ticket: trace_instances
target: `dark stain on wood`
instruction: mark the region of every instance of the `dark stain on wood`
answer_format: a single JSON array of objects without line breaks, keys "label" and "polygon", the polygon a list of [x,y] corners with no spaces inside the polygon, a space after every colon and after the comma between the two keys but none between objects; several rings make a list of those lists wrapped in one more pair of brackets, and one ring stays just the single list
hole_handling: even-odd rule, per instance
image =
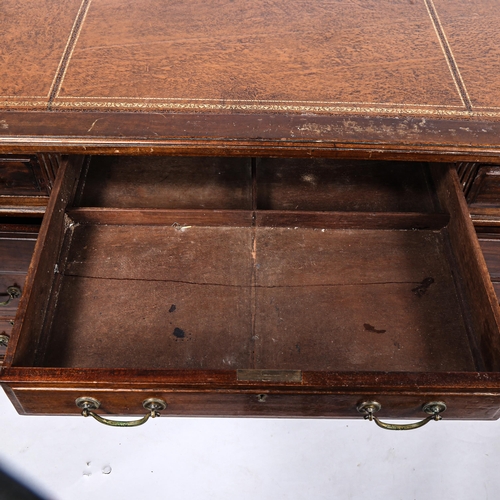
[{"label": "dark stain on wood", "polygon": [[181,329],[177,327],[174,330],[173,335],[178,339],[184,339],[186,336],[185,332]]},{"label": "dark stain on wood", "polygon": [[422,297],[426,293],[428,289],[435,281],[432,277],[427,277],[416,287],[412,289],[412,292],[418,297]]},{"label": "dark stain on wood", "polygon": [[387,333],[385,332],[388,330],[382,329],[377,329],[373,326],[367,323],[364,323],[363,327],[364,325],[365,330],[379,334]]}]

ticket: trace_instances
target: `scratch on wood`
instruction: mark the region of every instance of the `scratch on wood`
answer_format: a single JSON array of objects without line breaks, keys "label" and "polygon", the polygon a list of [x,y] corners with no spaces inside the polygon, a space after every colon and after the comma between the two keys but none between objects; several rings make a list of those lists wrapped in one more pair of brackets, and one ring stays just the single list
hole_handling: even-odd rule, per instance
[{"label": "scratch on wood", "polygon": [[91,126],[87,131],[88,132],[90,132],[98,121],[102,119],[103,118],[99,118],[97,119],[93,122]]}]

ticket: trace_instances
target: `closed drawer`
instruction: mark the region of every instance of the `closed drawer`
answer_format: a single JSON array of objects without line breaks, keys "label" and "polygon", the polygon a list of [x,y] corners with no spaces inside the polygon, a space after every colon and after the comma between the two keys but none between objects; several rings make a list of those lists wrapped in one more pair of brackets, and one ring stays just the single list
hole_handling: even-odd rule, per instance
[{"label": "closed drawer", "polygon": [[479,233],[478,235],[479,241],[490,275],[494,287],[498,298],[500,302],[500,233]]},{"label": "closed drawer", "polygon": [[10,274],[0,274],[0,317],[15,317],[21,294],[23,289],[26,273],[22,274]]},{"label": "closed drawer", "polygon": [[477,165],[474,169],[468,169],[475,171],[474,180],[468,192],[467,199],[472,219],[477,230],[480,244],[489,270],[492,282],[498,297],[500,301],[500,168],[496,166]]},{"label": "closed drawer", "polygon": [[[2,257],[0,263],[0,304],[0,334],[4,334],[10,337],[20,298],[17,294],[21,294],[24,288],[24,284],[35,245],[38,229],[36,225],[2,224],[0,228],[0,254]],[[3,362],[6,349],[4,345],[0,345],[0,363]]]},{"label": "closed drawer", "polygon": [[0,216],[39,216],[43,214],[53,183],[60,159],[59,155],[43,154],[36,156],[0,155]]},{"label": "closed drawer", "polygon": [[497,232],[500,225],[500,167],[496,166],[480,165],[477,169],[477,173],[468,193],[467,198],[469,208],[475,227],[481,232]]},{"label": "closed drawer", "polygon": [[41,175],[39,165],[35,157],[0,156],[0,196],[39,196],[48,195],[48,189],[44,180]]},{"label": "closed drawer", "polygon": [[500,167],[496,166],[483,166],[478,167],[477,172],[467,198],[468,203],[472,211],[484,208],[500,208]]},{"label": "closed drawer", "polygon": [[0,319],[0,364],[2,364],[5,356],[6,350],[6,345],[5,340],[10,340],[11,333],[14,323],[14,319]]},{"label": "closed drawer", "polygon": [[[348,401],[344,407],[326,393],[311,416],[347,416],[360,397],[381,396],[377,374],[394,373],[383,392],[394,395],[410,392],[411,380],[426,380],[428,394],[443,400],[453,392],[442,384],[443,376],[453,372],[454,391],[480,402],[482,390],[491,396],[498,388],[472,383],[471,373],[494,374],[500,366],[499,309],[455,170],[447,165],[284,159],[102,158],[72,158],[62,167],[44,223],[0,379],[29,413],[66,413],[76,393],[49,406],[29,390],[60,391],[67,384],[83,384],[86,378],[115,391],[124,383],[131,395],[145,396],[140,374],[149,370],[162,393],[184,392],[206,394],[184,401],[173,414],[197,414],[205,398],[219,401],[217,393],[232,393],[207,414],[248,414],[237,408],[252,408],[269,416],[305,416],[307,403],[331,388],[331,381],[348,372],[351,385],[336,392]],[[478,413],[472,403],[449,412],[465,418],[497,418],[496,409]],[[411,416],[420,403],[411,398],[399,405],[389,403],[388,415]],[[253,398],[262,392],[284,394],[262,411]],[[129,399],[122,410],[116,400],[104,410],[114,414],[131,412]]]},{"label": "closed drawer", "polygon": [[0,255],[2,255],[2,259],[0,263],[0,301],[3,305],[0,306],[0,318],[14,318],[16,313],[19,302],[19,297],[11,299],[8,293],[9,288],[14,287],[18,289],[22,292],[26,276],[33,252],[36,240],[36,233],[17,231],[2,231],[0,234]]}]

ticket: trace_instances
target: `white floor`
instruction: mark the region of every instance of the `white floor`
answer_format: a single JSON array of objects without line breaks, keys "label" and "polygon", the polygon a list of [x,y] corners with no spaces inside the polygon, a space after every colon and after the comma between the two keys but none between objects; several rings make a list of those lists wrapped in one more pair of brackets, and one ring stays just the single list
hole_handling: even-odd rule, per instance
[{"label": "white floor", "polygon": [[500,422],[432,422],[422,429],[398,433],[379,429],[372,423],[360,420],[216,419],[158,418],[138,428],[123,429],[106,427],[89,418],[77,417],[29,417],[17,415],[4,393],[0,390],[0,462],[26,478],[49,498],[65,500],[188,499],[260,500],[297,499],[429,500],[433,499],[474,500],[500,498]]}]

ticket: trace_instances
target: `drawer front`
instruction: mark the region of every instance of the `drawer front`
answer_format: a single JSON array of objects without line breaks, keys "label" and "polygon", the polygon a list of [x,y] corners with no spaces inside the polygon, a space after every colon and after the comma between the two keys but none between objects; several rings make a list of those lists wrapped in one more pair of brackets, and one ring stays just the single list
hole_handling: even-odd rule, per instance
[{"label": "drawer front", "polygon": [[488,267],[492,281],[496,282],[500,281],[500,234],[498,235],[492,235],[485,238],[479,235],[479,239],[480,245]]},{"label": "drawer front", "polygon": [[0,263],[0,274],[26,274],[29,266],[34,249],[36,239],[36,235],[26,235],[20,232],[11,232],[0,234],[0,254],[2,257]]},{"label": "drawer front", "polygon": [[479,241],[490,275],[495,291],[500,303],[500,234],[479,234],[478,237]]},{"label": "drawer front", "polygon": [[22,293],[26,276],[34,249],[35,243],[34,237],[28,237],[23,233],[5,233],[0,238],[0,254],[2,257],[0,264],[0,303],[5,304],[0,306],[0,318],[14,318],[19,304],[19,297],[15,298],[10,298],[8,291],[10,287],[17,287]]},{"label": "drawer front", "polygon": [[456,168],[459,179],[465,196],[469,196],[468,195],[473,184],[476,176],[481,165],[477,163],[469,162],[461,162],[456,164]]},{"label": "drawer front", "polygon": [[[4,224],[0,233],[0,304],[0,335],[4,334],[10,337],[19,303],[20,297],[11,297],[12,287],[19,289],[22,294],[27,273],[36,241],[36,233],[31,232],[36,228],[31,226]],[[6,351],[6,346],[0,343],[0,364],[2,364]]]},{"label": "drawer front", "polygon": [[18,289],[21,294],[26,276],[26,272],[25,274],[0,274],[0,318],[5,317],[14,318],[19,304],[20,295],[13,295]]},{"label": "drawer front", "polygon": [[500,224],[500,167],[496,166],[480,166],[476,168],[476,173],[474,179],[467,196],[468,205],[475,225],[478,231],[478,238],[490,275],[495,291],[500,303],[500,233],[498,233],[498,227]]},{"label": "drawer front", "polygon": [[380,419],[395,418],[420,420],[427,416],[422,410],[423,405],[432,401],[444,401],[447,406],[442,419],[497,419],[500,408],[500,395],[493,396],[430,394],[403,395],[367,393],[363,395],[315,394],[237,393],[211,392],[172,392],[159,389],[123,391],[87,389],[60,390],[23,388],[19,387],[9,391],[9,395],[20,414],[43,414],[76,415],[81,412],[74,402],[78,397],[89,397],[97,399],[102,404],[96,412],[102,416],[114,415],[135,416],[146,414],[142,406],[143,401],[149,398],[158,398],[167,402],[167,408],[160,413],[164,416],[250,417],[362,418],[356,407],[362,402],[375,400],[383,406],[377,415]]},{"label": "drawer front", "polygon": [[[12,319],[0,319],[0,336],[6,335],[10,338],[11,333],[13,326],[14,320]],[[0,364],[2,364],[6,351],[6,347],[4,343],[0,343]],[[1,340],[3,338],[1,337],[0,337]]]},{"label": "drawer front", "polygon": [[0,196],[46,196],[50,193],[46,178],[42,175],[42,171],[36,157],[24,157],[8,156],[4,157],[0,156]]},{"label": "drawer front", "polygon": [[0,155],[0,212],[12,215],[20,216],[24,214],[42,215],[49,197],[60,160],[60,156],[51,154],[41,154],[36,156]]},{"label": "drawer front", "polygon": [[12,319],[0,319],[0,334],[6,334],[10,336],[10,334],[12,330],[14,322],[14,321],[13,317]]},{"label": "drawer front", "polygon": [[471,212],[475,212],[475,209],[488,208],[500,208],[500,167],[496,166],[480,166],[468,194],[467,199]]}]

